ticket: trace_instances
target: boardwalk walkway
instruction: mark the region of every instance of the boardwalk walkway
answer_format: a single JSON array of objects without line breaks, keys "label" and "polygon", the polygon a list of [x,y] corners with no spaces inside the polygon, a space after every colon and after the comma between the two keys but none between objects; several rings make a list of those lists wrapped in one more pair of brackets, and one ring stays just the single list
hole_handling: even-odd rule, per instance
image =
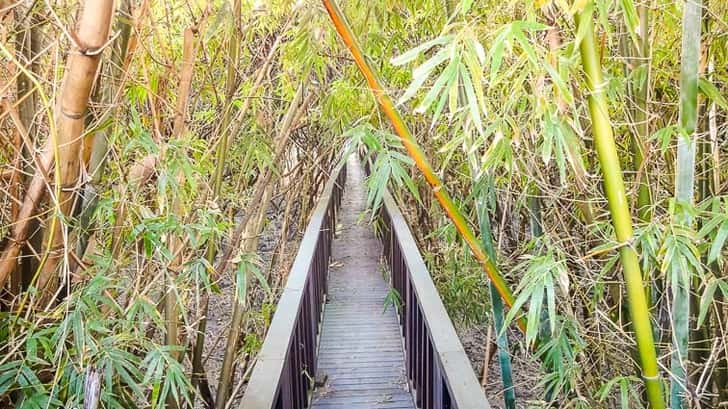
[{"label": "boardwalk walkway", "polygon": [[336,264],[330,269],[328,296],[324,311],[317,365],[318,379],[327,378],[325,384],[314,391],[312,409],[346,408],[351,409],[414,409],[413,400],[406,381],[402,340],[400,329],[395,311],[391,306],[385,310],[385,299],[391,287],[385,280],[384,267],[380,262],[381,244],[374,236],[366,220],[361,217],[366,205],[366,193],[361,166],[355,155],[350,155],[346,191],[340,212],[339,223],[343,226],[340,234],[333,242],[333,259]]}]

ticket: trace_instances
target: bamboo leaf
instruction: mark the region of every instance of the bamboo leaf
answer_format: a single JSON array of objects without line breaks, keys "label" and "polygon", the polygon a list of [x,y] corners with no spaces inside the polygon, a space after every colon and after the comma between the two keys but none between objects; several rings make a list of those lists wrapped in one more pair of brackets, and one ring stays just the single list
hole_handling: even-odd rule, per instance
[{"label": "bamboo leaf", "polygon": [[632,0],[620,0],[620,4],[623,11],[624,19],[631,38],[635,46],[635,48],[639,49],[639,40],[637,31],[639,28],[639,20],[637,11],[635,6]]},{"label": "bamboo leaf", "polygon": [[504,49],[510,35],[511,25],[506,25],[495,39],[490,50],[490,59],[491,63],[490,70],[490,79],[491,85],[496,82],[497,75],[503,60]]},{"label": "bamboo leaf", "polygon": [[429,76],[430,72],[436,67],[443,62],[449,58],[450,52],[449,48],[443,48],[437,53],[429,59],[424,63],[413,70],[413,77],[416,81],[421,77]]},{"label": "bamboo leaf", "polygon": [[404,93],[397,102],[397,105],[400,105],[406,102],[416,95],[417,91],[421,88],[424,83],[429,77],[432,71],[433,70],[423,73],[417,77],[413,77],[413,81],[411,82],[409,86]]},{"label": "bamboo leaf", "polygon": [[725,244],[726,239],[728,236],[728,220],[723,222],[717,232],[715,238],[712,243],[708,257],[708,264],[715,262],[718,258]]},{"label": "bamboo leaf", "polygon": [[[428,92],[423,100],[415,110],[416,113],[425,113],[446,85],[449,87],[452,82],[456,79],[457,69],[457,60],[451,60],[451,61],[435,82],[432,87]],[[437,117],[437,109],[435,117]]]},{"label": "bamboo leaf", "polygon": [[526,335],[526,343],[531,346],[537,338],[540,327],[543,302],[543,298],[545,287],[541,282],[539,285],[535,285],[530,296],[530,302],[528,312]]},{"label": "bamboo leaf", "polygon": [[400,66],[405,64],[415,59],[420,53],[424,52],[437,45],[441,45],[446,44],[451,41],[452,37],[450,36],[439,36],[432,40],[426,42],[418,46],[413,48],[398,56],[391,59],[390,63],[395,66]]},{"label": "bamboo leaf", "polygon": [[461,74],[465,91],[466,98],[468,103],[471,118],[476,128],[481,135],[483,132],[482,122],[479,107],[478,100],[475,92],[473,86],[468,70],[463,68],[461,70]]},{"label": "bamboo leaf", "polygon": [[698,81],[698,86],[701,92],[709,99],[725,110],[728,110],[728,101],[715,86],[713,83],[701,77]]},{"label": "bamboo leaf", "polygon": [[712,304],[714,298],[714,294],[718,286],[719,281],[714,279],[709,281],[701,297],[697,325],[697,329],[701,328],[706,316],[709,309]]},{"label": "bamboo leaf", "polygon": [[463,52],[463,58],[469,71],[470,76],[480,110],[485,116],[486,110],[485,97],[483,91],[483,84],[482,67],[478,62],[478,57],[474,56],[471,52]]},{"label": "bamboo leaf", "polygon": [[457,64],[456,77],[454,81],[450,85],[449,92],[449,103],[448,107],[450,116],[452,118],[458,110],[459,90],[459,81],[458,77],[460,76],[460,66],[459,59],[460,61],[459,55],[456,56]]}]

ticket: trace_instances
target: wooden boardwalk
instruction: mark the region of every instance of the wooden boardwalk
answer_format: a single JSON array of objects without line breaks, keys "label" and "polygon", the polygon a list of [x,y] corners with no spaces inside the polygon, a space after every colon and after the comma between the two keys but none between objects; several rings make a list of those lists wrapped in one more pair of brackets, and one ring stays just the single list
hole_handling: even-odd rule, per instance
[{"label": "wooden boardwalk", "polygon": [[385,310],[385,299],[391,288],[385,280],[384,266],[380,263],[381,245],[374,235],[366,219],[361,216],[366,206],[366,190],[363,179],[363,172],[356,155],[350,155],[346,191],[340,212],[341,233],[333,242],[333,259],[335,263],[329,273],[328,296],[324,311],[317,364],[317,378],[326,380],[325,385],[317,387],[314,392],[312,409],[346,408],[351,409],[414,409],[413,399],[406,380],[401,331],[394,308],[390,306]]}]

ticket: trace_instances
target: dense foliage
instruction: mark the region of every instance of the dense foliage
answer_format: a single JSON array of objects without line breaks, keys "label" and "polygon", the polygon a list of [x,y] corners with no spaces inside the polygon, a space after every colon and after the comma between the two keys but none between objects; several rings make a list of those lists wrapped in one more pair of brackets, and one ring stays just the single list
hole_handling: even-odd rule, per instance
[{"label": "dense foliage", "polygon": [[[20,2],[0,0],[0,144],[0,251],[0,407],[80,407],[96,397],[101,407],[151,407],[202,404],[223,408],[239,396],[263,338],[311,207],[346,140],[376,153],[368,194],[371,208],[380,206],[384,187],[395,187],[452,318],[466,331],[494,326],[504,393],[488,397],[494,405],[530,407],[715,407],[728,401],[728,249],[728,59],[728,3],[715,0],[536,0],[532,1],[408,0],[391,2],[341,1],[339,7],[383,90],[373,98],[354,49],[342,42],[330,19],[332,1],[193,0],[165,2],[123,0]],[[377,109],[387,94],[399,115]],[[83,64],[92,75],[72,75]]]}]

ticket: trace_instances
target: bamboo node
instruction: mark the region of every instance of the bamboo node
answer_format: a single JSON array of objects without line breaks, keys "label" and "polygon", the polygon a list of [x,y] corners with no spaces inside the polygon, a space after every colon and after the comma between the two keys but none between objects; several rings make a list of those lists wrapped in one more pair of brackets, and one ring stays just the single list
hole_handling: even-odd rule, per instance
[{"label": "bamboo node", "polygon": [[617,250],[619,250],[624,247],[629,247],[634,248],[633,244],[634,244],[635,239],[634,237],[630,237],[630,238],[617,244],[614,249]]},{"label": "bamboo node", "polygon": [[79,113],[74,112],[70,112],[63,109],[61,109],[61,113],[65,116],[71,119],[78,120],[83,118],[83,112]]},{"label": "bamboo node", "polygon": [[84,44],[77,36],[75,32],[70,33],[73,40],[78,49],[78,52],[82,55],[92,57],[96,56],[100,54],[110,45],[114,42],[121,32],[118,31],[111,36],[104,44],[99,47],[91,47]]}]

